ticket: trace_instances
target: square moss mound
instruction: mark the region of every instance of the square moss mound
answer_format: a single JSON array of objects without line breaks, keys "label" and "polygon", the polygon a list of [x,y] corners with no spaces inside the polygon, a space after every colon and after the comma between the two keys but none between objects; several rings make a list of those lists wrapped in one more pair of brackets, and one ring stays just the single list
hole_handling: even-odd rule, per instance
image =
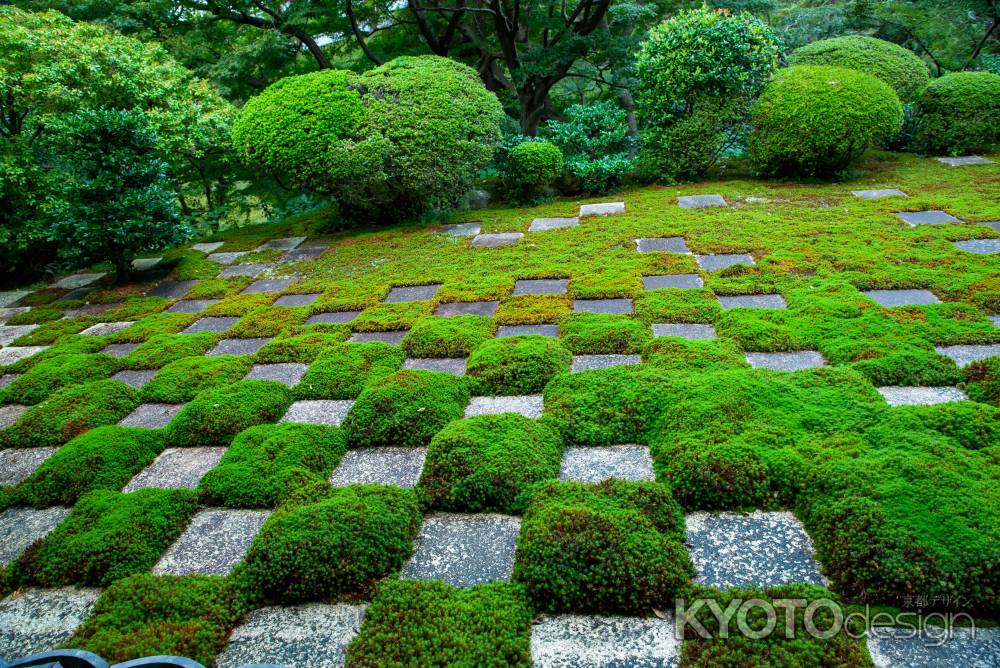
[{"label": "square moss mound", "polygon": [[16,567],[21,584],[54,587],[67,585],[106,586],[124,577],[149,571],[159,558],[182,532],[197,509],[196,494],[190,490],[145,489],[127,494],[103,490],[93,491],[80,498],[69,517],[42,541],[29,548]]},{"label": "square moss mound", "polygon": [[148,370],[159,369],[179,359],[203,355],[214,346],[217,336],[211,333],[197,333],[193,334],[159,334],[155,335],[145,342],[123,359],[123,363],[130,369]]},{"label": "square moss mound", "polygon": [[169,655],[189,657],[205,665],[213,665],[216,655],[224,649],[228,634],[238,623],[241,610],[232,588],[224,578],[203,576],[157,576],[142,574],[118,580],[103,592],[85,623],[77,629],[67,646],[93,652],[110,662],[126,661],[153,655]]},{"label": "square moss mound", "polygon": [[338,400],[355,399],[369,383],[377,382],[394,374],[400,369],[406,354],[398,347],[379,342],[361,343],[342,343],[334,345],[320,353],[302,378],[295,391],[296,397],[303,399],[331,399]]},{"label": "square moss mound", "polygon": [[508,583],[493,583],[466,589],[457,589],[439,581],[409,581],[392,579],[384,581],[366,612],[360,631],[348,647],[347,666],[352,668],[423,665],[465,665],[530,667],[530,629],[534,612],[522,588]]},{"label": "square moss mound", "polygon": [[636,317],[649,324],[656,322],[691,323],[712,323],[721,314],[721,308],[714,294],[709,290],[675,289],[659,289],[644,293],[635,302]]},{"label": "square moss mound", "polygon": [[346,340],[349,334],[349,329],[345,326],[332,331],[310,331],[293,335],[276,338],[264,345],[257,353],[255,359],[262,363],[311,363],[325,350],[337,346]]},{"label": "square moss mound", "polygon": [[290,390],[283,384],[271,381],[244,380],[230,385],[202,391],[175,417],[166,430],[168,444],[178,447],[227,445],[234,435],[254,425],[279,421],[292,401]]},{"label": "square moss mound", "polygon": [[475,315],[464,315],[448,318],[431,316],[422,318],[415,323],[403,341],[403,348],[411,357],[422,358],[448,358],[465,357],[478,345],[493,338],[495,326],[492,318]]},{"label": "square moss mound", "polygon": [[205,474],[198,486],[201,499],[208,504],[247,508],[273,508],[289,498],[304,499],[322,498],[330,490],[326,479],[346,452],[346,437],[340,429],[319,425],[291,423],[254,426],[238,434],[217,466]]},{"label": "square moss mound", "polygon": [[568,372],[572,361],[572,353],[564,347],[558,339],[535,335],[506,337],[490,340],[475,348],[468,361],[466,372],[474,395],[519,395],[539,393],[553,376],[559,373]]},{"label": "square moss mound", "polygon": [[85,493],[98,489],[119,491],[140,471],[152,462],[165,446],[162,431],[114,426],[103,426],[77,437],[59,449],[39,466],[18,490],[16,497],[18,503],[38,508],[60,505],[72,505]]},{"label": "square moss mound", "polygon": [[524,584],[536,606],[549,611],[642,613],[671,601],[678,590],[690,583],[696,571],[684,546],[684,516],[666,486],[656,483],[609,480],[595,485],[576,483],[548,483],[538,488],[524,517],[516,551],[513,579]]},{"label": "square moss mound", "polygon": [[516,514],[522,512],[525,502],[521,495],[534,483],[558,477],[562,453],[562,439],[556,430],[544,424],[517,414],[482,415],[450,423],[431,439],[418,489],[431,507],[443,510],[463,512],[498,512]]},{"label": "square moss mound", "polygon": [[30,410],[16,423],[7,429],[0,431],[0,447],[33,447],[58,446],[95,427],[116,423],[127,415],[140,403],[137,390],[115,380],[105,380],[63,388]]},{"label": "square moss mound", "polygon": [[141,389],[143,401],[174,404],[186,403],[194,399],[201,391],[238,382],[243,378],[252,366],[252,360],[246,356],[237,356],[226,355],[215,357],[196,356],[176,360],[163,367],[152,380]]},{"label": "square moss mound", "polygon": [[661,337],[653,340],[642,353],[644,362],[660,369],[673,371],[706,372],[737,368],[745,368],[749,366],[743,352],[731,341],[724,339],[698,340],[688,340],[671,337]]},{"label": "square moss mound", "polygon": [[343,423],[350,447],[368,447],[382,445],[423,446],[450,421],[461,418],[470,399],[470,393],[465,380],[443,373],[407,370],[373,383],[362,392]]},{"label": "square moss mound", "polygon": [[29,405],[37,404],[59,389],[71,385],[107,379],[120,367],[119,361],[106,355],[94,354],[67,354],[50,358],[35,365],[11,384],[2,394],[7,402]]},{"label": "square moss mound", "polygon": [[422,518],[416,496],[411,490],[379,485],[357,485],[330,492],[329,498],[314,504],[276,511],[262,528],[245,559],[233,575],[248,599],[264,603],[293,603],[348,598],[368,598],[377,581],[400,569],[411,554],[413,541],[420,527]]},{"label": "square moss mound", "polygon": [[561,324],[562,343],[574,354],[639,354],[652,337],[651,328],[646,323],[626,315],[616,315],[592,313],[574,313],[565,319]]}]

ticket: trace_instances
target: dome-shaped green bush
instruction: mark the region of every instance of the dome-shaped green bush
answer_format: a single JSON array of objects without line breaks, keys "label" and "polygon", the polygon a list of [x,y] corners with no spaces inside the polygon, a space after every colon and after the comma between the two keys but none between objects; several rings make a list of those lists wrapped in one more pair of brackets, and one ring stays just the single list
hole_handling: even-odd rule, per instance
[{"label": "dome-shaped green bush", "polygon": [[562,151],[550,141],[527,141],[515,146],[509,153],[509,180],[514,188],[521,192],[523,197],[529,198],[548,189],[561,175],[564,163]]},{"label": "dome-shaped green bush", "polygon": [[852,35],[816,41],[796,50],[788,57],[788,65],[829,65],[845,67],[875,76],[894,89],[901,101],[910,103],[930,81],[929,70],[924,61],[911,51],[888,41],[861,35]]},{"label": "dome-shaped green bush", "polygon": [[936,155],[961,155],[988,150],[1000,140],[1000,75],[987,72],[959,72],[946,75],[931,82],[917,100],[915,110],[916,133],[915,144],[919,150]]},{"label": "dome-shaped green bush", "polygon": [[901,129],[903,117],[902,105],[892,89],[876,77],[842,67],[826,66],[796,66],[779,71],[772,82],[766,87],[754,110],[753,131],[750,142],[750,156],[758,173],[768,175],[791,174],[811,176],[827,176],[843,170],[871,145],[886,141]]}]

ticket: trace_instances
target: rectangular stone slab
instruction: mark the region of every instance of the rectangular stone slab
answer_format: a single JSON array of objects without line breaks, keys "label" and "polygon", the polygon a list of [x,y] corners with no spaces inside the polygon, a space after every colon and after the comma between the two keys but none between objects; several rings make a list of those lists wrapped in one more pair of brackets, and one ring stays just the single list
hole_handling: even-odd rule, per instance
[{"label": "rectangular stone slab", "polygon": [[975,239],[953,242],[956,248],[974,254],[983,255],[1000,254],[1000,239],[994,238],[988,238],[986,239]]},{"label": "rectangular stone slab", "polygon": [[529,232],[539,232],[565,228],[575,227],[579,226],[579,218],[575,217],[568,217],[566,218],[537,218],[532,221],[529,227]]},{"label": "rectangular stone slab", "polygon": [[408,358],[404,361],[403,368],[448,373],[457,376],[465,375],[467,364],[467,358]]},{"label": "rectangular stone slab", "polygon": [[760,368],[781,371],[795,371],[821,367],[826,365],[826,361],[820,353],[815,351],[795,351],[793,352],[752,352],[746,353],[747,362],[754,368]]},{"label": "rectangular stone slab", "polygon": [[787,304],[782,296],[778,294],[755,294],[751,295],[718,295],[717,298],[723,309],[742,308],[783,309],[787,308]]},{"label": "rectangular stone slab", "polygon": [[241,291],[241,294],[267,294],[279,292],[288,289],[299,277],[286,277],[284,278],[278,278],[257,280]]},{"label": "rectangular stone slab", "polygon": [[70,514],[70,508],[62,507],[53,507],[39,510],[26,508],[11,508],[0,512],[0,566],[7,566],[16,561],[27,548],[47,535]]},{"label": "rectangular stone slab", "polygon": [[587,483],[596,483],[612,478],[629,481],[655,480],[653,464],[648,447],[640,445],[617,445],[590,447],[569,446],[564,450],[559,479],[565,481],[573,481]]},{"label": "rectangular stone slab", "polygon": [[529,418],[537,418],[541,416],[544,408],[543,397],[538,395],[498,396],[482,396],[472,397],[465,410],[465,417],[471,417],[477,415],[507,413],[518,413]]},{"label": "rectangular stone slab", "polygon": [[574,355],[570,371],[576,372],[599,369],[611,368],[618,366],[641,364],[641,356],[633,354],[602,354],[598,355]]},{"label": "rectangular stone slab", "polygon": [[136,321],[123,321],[117,322],[98,323],[81,331],[79,334],[83,336],[107,336],[131,327]]},{"label": "rectangular stone slab", "polygon": [[704,284],[699,274],[672,274],[670,275],[656,275],[643,277],[643,285],[645,290],[666,289],[693,289],[702,288]]},{"label": "rectangular stone slab", "polygon": [[391,331],[371,332],[354,332],[347,341],[352,342],[370,342],[375,341],[387,343],[393,345],[399,345],[405,337],[409,330],[395,330]]},{"label": "rectangular stone slab", "polygon": [[574,301],[573,311],[577,312],[603,314],[629,314],[633,312],[633,303],[631,299],[625,298],[615,298],[613,299],[579,299]]},{"label": "rectangular stone slab", "polygon": [[912,305],[922,305],[937,304],[941,302],[934,294],[927,290],[919,289],[903,289],[899,290],[875,290],[863,291],[863,294],[872,299],[884,307],[888,308]]},{"label": "rectangular stone slab", "polygon": [[236,252],[218,252],[209,254],[206,259],[224,265],[229,265],[231,264],[241,257],[248,254],[248,251],[240,251]]},{"label": "rectangular stone slab", "polygon": [[0,405],[0,429],[6,428],[16,423],[31,407],[16,404]]},{"label": "rectangular stone slab", "polygon": [[859,198],[866,199],[879,199],[889,197],[907,197],[906,193],[898,189],[872,189],[868,190],[852,190],[852,195]]},{"label": "rectangular stone slab", "polygon": [[122,491],[129,492],[146,488],[167,488],[171,489],[182,488],[195,489],[203,476],[210,470],[218,465],[227,448],[223,447],[188,447],[186,448],[168,448],[162,451],[152,463],[133,477]]},{"label": "rectangular stone slab", "polygon": [[1000,344],[987,344],[983,345],[967,345],[939,346],[935,348],[937,352],[950,358],[960,367],[994,356],[1000,355]]},{"label": "rectangular stone slab", "polygon": [[187,529],[167,551],[152,569],[153,573],[159,575],[228,575],[236,564],[242,561],[253,540],[269,516],[271,511],[247,510],[213,510],[202,510],[195,515]]},{"label": "rectangular stone slab", "polygon": [[676,199],[678,204],[681,208],[687,209],[713,207],[724,207],[728,205],[722,195],[714,194],[702,195],[680,196]]},{"label": "rectangular stone slab", "polygon": [[269,269],[273,266],[271,265],[259,263],[249,264],[232,265],[227,267],[220,272],[218,278],[246,277],[255,278]]},{"label": "rectangular stone slab", "polygon": [[287,263],[309,261],[317,259],[326,253],[328,246],[318,246],[316,247],[306,247],[300,248],[286,252],[278,261],[282,263]]},{"label": "rectangular stone slab", "polygon": [[695,259],[699,267],[706,271],[718,271],[732,266],[741,265],[753,266],[755,263],[752,255],[745,254],[721,254],[695,255]]},{"label": "rectangular stone slab", "polygon": [[675,323],[657,323],[652,325],[653,335],[657,337],[662,336],[671,336],[693,340],[704,340],[718,338],[713,325],[703,324]]},{"label": "rectangular stone slab", "polygon": [[53,283],[50,287],[71,290],[89,286],[96,282],[105,276],[107,272],[99,272],[95,273],[81,273],[65,277]]},{"label": "rectangular stone slab", "polygon": [[205,242],[201,243],[193,244],[190,249],[208,254],[213,252],[224,245],[224,242]]},{"label": "rectangular stone slab", "polygon": [[391,288],[389,293],[385,300],[385,303],[397,303],[429,300],[433,298],[441,286],[438,282],[434,284],[407,286],[399,286]]},{"label": "rectangular stone slab", "polygon": [[498,327],[496,338],[502,338],[511,336],[526,335],[537,335],[555,338],[559,336],[558,325],[506,325]]},{"label": "rectangular stone slab", "polygon": [[37,467],[52,455],[59,448],[49,447],[33,447],[31,448],[14,448],[0,450],[0,484],[5,486],[16,485],[26,480]]},{"label": "rectangular stone slab", "polygon": [[273,239],[266,242],[259,246],[256,251],[278,250],[287,251],[294,250],[307,239],[305,237],[292,237],[288,238]]},{"label": "rectangular stone slab", "polygon": [[279,382],[284,384],[289,387],[293,387],[298,384],[302,377],[308,369],[309,365],[298,363],[275,363],[273,364],[255,364],[250,370],[245,377],[246,380],[266,380]]},{"label": "rectangular stone slab", "polygon": [[568,279],[522,279],[516,281],[514,290],[512,294],[518,295],[567,294],[568,285]]},{"label": "rectangular stone slab", "polygon": [[183,409],[186,404],[145,403],[140,405],[118,423],[120,426],[145,428],[150,429],[159,429],[167,426],[178,413]]},{"label": "rectangular stone slab", "polygon": [[471,242],[471,247],[493,248],[514,245],[523,237],[523,233],[518,232],[516,233],[500,233],[480,234],[473,238]]},{"label": "rectangular stone slab", "polygon": [[196,299],[192,300],[181,300],[173,304],[166,311],[172,313],[198,313],[203,311],[210,306],[222,301],[218,299]]},{"label": "rectangular stone slab", "polygon": [[666,252],[686,254],[690,252],[683,237],[676,236],[670,237],[642,238],[636,239],[637,249],[638,253],[661,252]]},{"label": "rectangular stone slab", "polygon": [[114,374],[111,378],[124,383],[129,386],[137,389],[141,388],[155,377],[157,370],[124,370]]},{"label": "rectangular stone slab", "polygon": [[464,315],[475,315],[491,317],[496,313],[499,305],[499,301],[477,301],[475,302],[456,302],[440,304],[434,312],[435,315],[442,317],[452,317]]},{"label": "rectangular stone slab", "polygon": [[291,294],[279,296],[272,305],[277,306],[282,306],[295,307],[311,305],[316,302],[321,295],[320,293],[312,293],[310,294]]},{"label": "rectangular stone slab", "polygon": [[977,155],[970,156],[950,157],[941,157],[935,158],[942,163],[954,167],[969,166],[993,164],[993,161]]},{"label": "rectangular stone slab", "polygon": [[0,325],[0,346],[10,346],[14,341],[38,328],[41,325],[35,324],[28,325]]},{"label": "rectangular stone slab", "polygon": [[0,366],[9,365],[21,360],[32,356],[49,348],[49,346],[8,346],[0,349]]},{"label": "rectangular stone slab", "polygon": [[605,216],[623,213],[625,212],[625,202],[607,202],[605,203],[585,204],[580,206],[579,215],[580,218],[592,216]]},{"label": "rectangular stone slab", "polygon": [[546,615],[531,625],[531,655],[534,668],[609,668],[613,667],[648,668],[675,668],[679,664],[682,642],[675,637],[673,617],[668,611],[663,619],[654,616],[640,617],[565,614]]},{"label": "rectangular stone slab", "polygon": [[481,228],[481,224],[477,222],[470,222],[466,223],[461,223],[446,225],[442,226],[440,233],[458,237],[474,237],[480,234]]},{"label": "rectangular stone slab", "polygon": [[410,488],[415,487],[422,471],[426,455],[426,448],[381,447],[349,450],[331,475],[330,482],[332,486],[339,487],[355,484],[382,484]]},{"label": "rectangular stone slab", "polygon": [[993,627],[983,627],[977,623],[974,629],[951,626],[947,629],[933,626],[915,633],[914,628],[877,626],[868,631],[866,639],[867,646],[876,668],[926,667],[941,668],[995,668],[1000,661],[1000,629]]},{"label": "rectangular stone slab", "polygon": [[249,355],[257,352],[273,338],[260,337],[262,338],[247,338],[225,339],[220,340],[213,349],[206,353],[207,356],[232,355]]},{"label": "rectangular stone slab", "polygon": [[967,395],[961,390],[956,387],[885,386],[876,388],[890,406],[931,405],[956,401],[968,400]]},{"label": "rectangular stone slab", "polygon": [[0,600],[0,656],[8,658],[24,657],[53,649],[67,642],[76,630],[90,614],[100,594],[100,589],[88,588],[65,587],[54,589],[27,588]]},{"label": "rectangular stone slab", "polygon": [[962,221],[943,211],[935,210],[927,210],[929,211],[907,212],[897,212],[895,215],[911,226],[930,224],[935,224],[958,223]]},{"label": "rectangular stone slab", "polygon": [[283,422],[297,422],[301,423],[339,426],[354,404],[354,400],[301,400],[293,402],[281,420]]},{"label": "rectangular stone slab", "polygon": [[520,518],[508,515],[492,514],[464,514],[436,513],[426,517],[411,558],[403,568],[403,577],[413,579],[438,579],[457,587],[467,587],[490,582],[509,580],[513,569],[515,546],[520,527]]},{"label": "rectangular stone slab", "polygon": [[148,296],[161,297],[167,299],[174,299],[182,297],[192,288],[200,282],[196,280],[188,280],[184,281],[165,281],[161,283],[147,293]]},{"label": "rectangular stone slab", "polygon": [[125,357],[141,345],[137,343],[118,343],[116,344],[110,344],[101,350],[100,352],[106,355],[117,358]]},{"label": "rectangular stone slab", "polygon": [[322,324],[341,324],[350,322],[360,315],[360,311],[341,311],[337,312],[319,313],[309,317],[306,322],[307,325]]},{"label": "rectangular stone slab", "polygon": [[222,333],[229,329],[239,321],[239,317],[204,317],[197,320],[182,331],[182,333],[196,333],[203,332]]}]

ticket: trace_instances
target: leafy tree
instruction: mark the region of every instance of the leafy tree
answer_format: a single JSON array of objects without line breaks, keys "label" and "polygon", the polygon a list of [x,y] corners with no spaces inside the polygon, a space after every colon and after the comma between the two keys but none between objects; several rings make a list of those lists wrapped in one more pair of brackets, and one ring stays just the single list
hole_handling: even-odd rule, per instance
[{"label": "leafy tree", "polygon": [[634,142],[629,135],[629,127],[626,121],[626,112],[610,101],[601,101],[590,104],[581,104],[568,107],[564,112],[565,120],[550,120],[542,129],[542,135],[560,148],[565,158],[565,166],[583,192],[597,194],[605,192],[620,186],[624,178],[635,170],[636,160],[634,153]]}]

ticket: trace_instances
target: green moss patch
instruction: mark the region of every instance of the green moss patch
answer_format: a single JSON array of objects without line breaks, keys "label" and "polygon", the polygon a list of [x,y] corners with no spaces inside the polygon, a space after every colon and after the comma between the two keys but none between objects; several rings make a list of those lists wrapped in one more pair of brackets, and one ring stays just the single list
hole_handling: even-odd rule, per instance
[{"label": "green moss patch", "polygon": [[149,370],[161,368],[174,361],[188,357],[201,356],[210,350],[215,344],[218,337],[214,333],[203,332],[188,334],[158,334],[141,344],[122,360],[128,368]]},{"label": "green moss patch", "polygon": [[337,346],[346,340],[349,335],[349,330],[346,325],[331,326],[330,331],[313,331],[275,338],[267,343],[256,353],[255,358],[259,363],[312,363],[323,351]]},{"label": "green moss patch", "polygon": [[355,399],[368,384],[375,383],[391,376],[399,370],[405,358],[405,354],[399,347],[378,342],[336,344],[320,353],[301,379],[295,390],[297,397],[307,399]]},{"label": "green moss patch", "polygon": [[166,429],[167,440],[170,445],[182,447],[220,445],[228,444],[234,435],[251,426],[276,421],[282,417],[292,401],[290,390],[283,384],[271,381],[244,380],[230,385],[202,391],[175,417]]},{"label": "green moss patch", "polygon": [[732,341],[724,339],[700,340],[689,340],[672,337],[658,337],[651,342],[643,352],[643,361],[660,369],[673,371],[708,372],[734,368],[747,368],[748,364],[742,350]]},{"label": "green moss patch", "polygon": [[466,357],[478,345],[493,338],[495,327],[493,320],[484,316],[467,315],[448,318],[431,316],[418,320],[403,340],[403,347],[410,357],[435,358],[445,358]]},{"label": "green moss patch", "polygon": [[105,355],[87,354],[67,354],[50,358],[37,364],[11,384],[5,391],[5,399],[9,402],[31,405],[39,403],[57,390],[67,386],[106,379],[118,369],[119,361]]},{"label": "green moss patch", "polygon": [[569,371],[573,355],[557,339],[534,335],[494,338],[477,347],[469,358],[466,372],[475,395],[509,395],[532,394],[540,392],[554,375]]},{"label": "green moss patch", "polygon": [[140,390],[145,401],[174,404],[189,402],[204,390],[228,385],[241,380],[251,368],[252,364],[250,357],[242,356],[223,355],[212,357],[199,356],[183,358],[169,363],[160,370],[155,377]]},{"label": "green moss patch", "polygon": [[652,332],[646,324],[629,316],[581,313],[570,315],[561,325],[562,342],[573,354],[632,354],[639,353],[652,337]]}]

